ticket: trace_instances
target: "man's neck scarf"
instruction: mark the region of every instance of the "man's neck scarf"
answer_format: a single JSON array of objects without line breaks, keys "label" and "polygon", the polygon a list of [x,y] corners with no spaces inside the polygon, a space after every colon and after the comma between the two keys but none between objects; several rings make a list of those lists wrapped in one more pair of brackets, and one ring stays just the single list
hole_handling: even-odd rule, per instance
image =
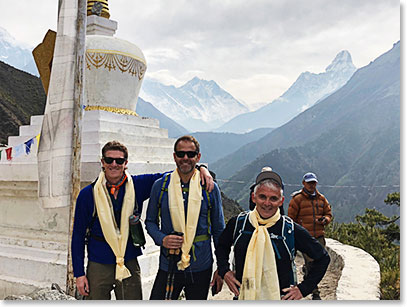
[{"label": "man's neck scarf", "polygon": [[117,189],[117,192],[120,188],[125,182],[127,178],[127,176],[125,172],[117,184],[111,184],[110,182],[106,182],[106,185],[109,190],[110,194],[113,196]]},{"label": "man's neck scarf", "polygon": [[93,189],[96,209],[104,237],[111,248],[116,257],[116,279],[120,281],[131,276],[130,271],[124,266],[124,259],[129,233],[129,216],[133,213],[135,200],[135,193],[132,178],[126,171],[127,180],[125,193],[122,206],[120,229],[118,227],[114,215],[112,203],[106,185],[106,180],[104,172],[102,170]]},{"label": "man's neck scarf", "polygon": [[242,281],[242,285],[240,291],[239,300],[280,300],[280,293],[279,282],[276,265],[275,254],[267,228],[273,226],[280,218],[280,213],[278,209],[272,217],[263,220],[255,208],[249,215],[249,220],[255,229],[249,243],[244,266]]},{"label": "man's neck scarf", "polygon": [[189,253],[195,237],[201,205],[202,197],[202,187],[200,183],[200,172],[194,168],[194,173],[190,180],[186,220],[185,218],[185,214],[180,177],[177,170],[173,171],[171,174],[170,182],[168,188],[169,208],[172,224],[175,231],[184,233],[184,241],[181,248],[182,253],[181,258],[177,265],[179,270],[185,270],[190,264],[190,257]]}]

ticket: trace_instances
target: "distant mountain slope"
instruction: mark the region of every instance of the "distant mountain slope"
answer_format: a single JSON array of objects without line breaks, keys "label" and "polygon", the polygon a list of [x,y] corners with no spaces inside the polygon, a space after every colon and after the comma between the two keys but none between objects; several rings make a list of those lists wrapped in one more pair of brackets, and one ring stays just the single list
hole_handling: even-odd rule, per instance
[{"label": "distant mountain slope", "polygon": [[167,86],[150,79],[145,79],[140,92],[140,97],[147,101],[151,102],[157,109],[186,128],[191,131],[209,131],[219,126],[235,116],[249,111],[247,107],[241,103],[220,87],[213,81],[202,80],[196,77],[180,87],[171,86]]},{"label": "distant mountain slope", "polygon": [[30,74],[17,69],[0,61],[0,143],[6,144],[8,136],[19,135],[19,126],[29,124],[31,115],[42,115],[45,109],[46,97],[40,79]]},{"label": "distant mountain slope", "polygon": [[327,68],[324,73],[314,74],[316,73],[305,72],[300,75],[292,86],[279,98],[255,111],[239,115],[215,130],[219,132],[233,132],[240,133],[263,127],[271,127],[276,128],[286,123],[300,113],[311,106],[318,101],[326,97],[344,85],[350,78],[357,68],[352,64],[351,54],[347,51],[341,51]]},{"label": "distant mountain slope", "polygon": [[[292,191],[300,188],[302,175],[309,170],[318,173],[321,192],[325,194],[331,202],[336,221],[340,222],[353,220],[355,215],[363,213],[364,209],[375,207],[388,214],[393,214],[400,209],[384,205],[383,201],[388,193],[400,190],[400,45],[399,41],[392,49],[367,66],[358,70],[349,82],[341,89],[302,114],[283,127],[277,129],[258,141],[246,146],[245,150],[239,151],[239,158],[256,148],[257,159],[247,164],[237,159],[236,153],[223,159],[223,161],[231,161],[231,165],[246,165],[222,184],[222,189],[228,197],[238,200],[242,207],[247,206],[248,196],[248,188],[261,168],[266,165],[272,166],[283,178],[286,185],[285,194],[287,207]],[[211,166],[218,175],[218,179],[223,178],[214,166],[217,162]]]},{"label": "distant mountain slope", "polygon": [[193,136],[196,137],[200,144],[202,156],[201,161],[204,162],[211,163],[233,152],[242,146],[253,141],[257,140],[273,130],[272,128],[265,128],[261,129],[257,129],[249,133],[244,134],[226,133],[202,132],[192,133]]},{"label": "distant mountain slope", "polygon": [[18,69],[28,72],[33,75],[39,76],[39,74],[34,61],[31,48],[18,43],[4,28],[0,27],[0,60]]},{"label": "distant mountain slope", "polygon": [[168,134],[170,138],[175,138],[182,135],[189,134],[188,130],[183,127],[162,113],[158,110],[150,103],[145,101],[139,97],[136,108],[136,112],[141,116],[153,118],[158,119],[160,123],[160,127],[168,130]]},{"label": "distant mountain slope", "polygon": [[317,138],[326,131],[338,129],[340,131],[354,126],[354,121],[366,133],[377,130],[383,123],[390,124],[387,117],[398,116],[399,122],[399,101],[397,107],[392,104],[382,106],[383,100],[386,101],[392,97],[399,97],[400,93],[400,43],[398,42],[392,49],[375,60],[368,65],[356,71],[346,85],[314,106],[302,113],[286,124],[253,143],[248,144],[232,154],[211,164],[213,169],[220,178],[227,178],[233,175],[236,165],[244,165],[254,160],[261,155],[267,153],[276,148],[285,148],[302,145]]}]

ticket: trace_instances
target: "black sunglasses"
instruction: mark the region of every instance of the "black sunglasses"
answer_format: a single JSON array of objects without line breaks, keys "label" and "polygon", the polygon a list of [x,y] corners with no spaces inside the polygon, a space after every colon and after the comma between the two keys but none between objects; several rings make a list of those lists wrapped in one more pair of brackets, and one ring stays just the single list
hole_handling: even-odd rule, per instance
[{"label": "black sunglasses", "polygon": [[108,164],[110,164],[114,162],[112,161],[116,161],[116,164],[121,165],[127,160],[124,158],[117,158],[107,157],[103,157],[103,160]]},{"label": "black sunglasses", "polygon": [[175,151],[176,156],[179,158],[183,158],[185,155],[186,154],[188,158],[192,158],[196,156],[199,153],[195,151]]}]

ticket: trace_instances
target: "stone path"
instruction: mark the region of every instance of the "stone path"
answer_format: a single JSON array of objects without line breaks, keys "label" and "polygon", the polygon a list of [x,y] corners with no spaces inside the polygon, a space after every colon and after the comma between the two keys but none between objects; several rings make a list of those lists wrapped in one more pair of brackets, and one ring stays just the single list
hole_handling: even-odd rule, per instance
[{"label": "stone path", "polygon": [[[340,276],[341,276],[341,271],[335,268],[330,264],[326,273],[324,277],[319,284],[320,293],[322,300],[336,300],[336,290]],[[214,296],[210,293],[207,300],[232,300],[233,294],[229,290],[225,282],[221,292]],[[301,268],[304,262],[303,257],[298,252],[296,259],[297,273],[299,282],[303,281],[303,276]],[[302,299],[311,300],[312,295],[311,294]]]}]

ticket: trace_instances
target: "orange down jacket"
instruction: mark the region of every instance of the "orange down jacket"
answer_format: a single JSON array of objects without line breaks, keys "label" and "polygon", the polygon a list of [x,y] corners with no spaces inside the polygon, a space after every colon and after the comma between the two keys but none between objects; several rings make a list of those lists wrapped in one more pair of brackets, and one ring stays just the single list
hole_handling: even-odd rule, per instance
[{"label": "orange down jacket", "polygon": [[[331,222],[332,218],[331,208],[326,198],[316,189],[316,196],[311,196],[302,189],[302,190],[293,193],[292,198],[289,204],[288,211],[288,216],[308,230],[310,234],[316,238],[324,236],[325,232],[324,230],[325,226]],[[326,221],[325,225],[321,224],[317,220],[322,217],[326,217]]]}]

